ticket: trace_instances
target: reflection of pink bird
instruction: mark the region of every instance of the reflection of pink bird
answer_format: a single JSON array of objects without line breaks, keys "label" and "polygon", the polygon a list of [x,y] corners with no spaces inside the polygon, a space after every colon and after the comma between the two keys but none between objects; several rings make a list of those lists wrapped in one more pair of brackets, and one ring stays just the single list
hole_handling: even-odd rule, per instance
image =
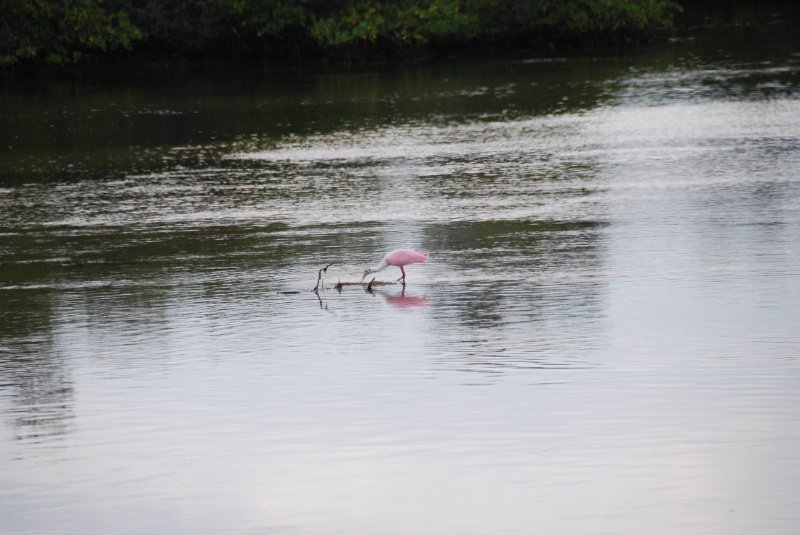
[{"label": "reflection of pink bird", "polygon": [[399,295],[385,295],[384,297],[389,304],[399,309],[409,309],[428,305],[430,300],[428,296],[405,296],[404,291]]},{"label": "reflection of pink bird", "polygon": [[422,263],[426,262],[428,256],[426,253],[420,252],[410,249],[396,249],[386,254],[380,263],[376,266],[365,271],[362,277],[362,282],[368,274],[377,272],[382,270],[389,266],[396,266],[400,268],[402,275],[398,280],[405,286],[405,275],[404,266],[413,263]]}]

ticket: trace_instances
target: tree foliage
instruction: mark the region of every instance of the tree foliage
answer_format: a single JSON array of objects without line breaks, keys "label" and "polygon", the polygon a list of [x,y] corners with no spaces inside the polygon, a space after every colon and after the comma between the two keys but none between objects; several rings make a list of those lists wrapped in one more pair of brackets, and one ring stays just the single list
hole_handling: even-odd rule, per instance
[{"label": "tree foliage", "polygon": [[132,49],[154,53],[216,55],[252,54],[256,52],[277,55],[291,49],[295,55],[360,51],[380,51],[399,54],[432,46],[468,42],[524,41],[543,36],[578,39],[587,36],[621,34],[641,36],[652,30],[669,26],[680,6],[670,0],[243,0],[0,0],[0,65],[23,61],[61,64],[77,62],[87,54]]},{"label": "tree foliage", "polygon": [[129,15],[130,2],[126,0],[0,0],[0,64],[10,64],[22,59],[39,60],[57,64],[76,62],[88,51],[104,51],[119,48],[129,48],[143,36],[141,30],[131,22]]},{"label": "tree foliage", "polygon": [[386,44],[397,47],[425,45],[433,41],[442,41],[471,35],[477,26],[477,12],[464,9],[464,2],[457,0],[427,0],[387,2],[383,3],[362,0],[351,2],[339,9],[334,9],[315,18],[310,29],[311,34],[316,42],[325,47],[337,47],[368,44]]},{"label": "tree foliage", "polygon": [[540,2],[543,13],[542,23],[568,33],[583,34],[625,30],[639,32],[670,25],[676,7],[674,3],[663,0],[617,1],[600,0],[579,0],[572,2]]}]

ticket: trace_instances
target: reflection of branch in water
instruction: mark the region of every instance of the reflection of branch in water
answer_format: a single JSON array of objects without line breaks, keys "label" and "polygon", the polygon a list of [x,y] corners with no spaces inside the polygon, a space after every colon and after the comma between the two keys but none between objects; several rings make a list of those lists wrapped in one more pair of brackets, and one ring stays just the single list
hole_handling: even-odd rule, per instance
[{"label": "reflection of branch in water", "polygon": [[314,292],[317,297],[319,301],[320,309],[328,310],[327,303],[328,302],[326,302],[323,307],[323,301],[321,297],[317,291]]}]

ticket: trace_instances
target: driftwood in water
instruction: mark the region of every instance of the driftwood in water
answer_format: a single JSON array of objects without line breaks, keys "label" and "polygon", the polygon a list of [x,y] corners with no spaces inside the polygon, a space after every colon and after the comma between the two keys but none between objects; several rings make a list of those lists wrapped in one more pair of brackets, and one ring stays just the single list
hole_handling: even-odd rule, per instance
[{"label": "driftwood in water", "polygon": [[[396,285],[397,281],[379,281],[374,278],[367,283],[363,281],[357,282],[342,282],[340,279],[334,287],[338,291],[342,291],[343,287],[348,286],[359,286],[371,292],[373,287],[383,286]],[[315,286],[312,290],[313,292],[318,294],[320,289],[324,289],[324,284],[323,275],[327,273],[327,269],[335,263],[330,263],[319,270],[317,282]]]},{"label": "driftwood in water", "polygon": [[371,287],[395,285],[397,284],[396,282],[386,281],[381,281],[373,279],[368,283],[364,282],[344,282],[340,281],[333,287],[340,292],[345,286],[357,286],[362,287],[367,289],[371,289]]}]

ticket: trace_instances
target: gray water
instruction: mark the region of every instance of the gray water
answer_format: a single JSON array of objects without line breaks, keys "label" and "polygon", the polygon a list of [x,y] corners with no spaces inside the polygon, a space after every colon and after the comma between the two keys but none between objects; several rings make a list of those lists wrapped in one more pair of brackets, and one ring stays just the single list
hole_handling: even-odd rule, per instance
[{"label": "gray water", "polygon": [[[431,64],[334,72],[251,70],[154,73],[118,82],[7,89],[0,94],[0,534],[264,534],[479,534],[502,533],[613,534],[794,534],[800,524],[800,44],[789,28],[694,33],[623,57],[557,57],[455,58]],[[363,270],[396,246],[428,251],[429,263],[409,266],[406,286],[333,288],[337,281],[357,283]],[[319,294],[313,292],[319,269],[330,263]],[[377,277],[392,282],[400,273],[392,267]]]}]

